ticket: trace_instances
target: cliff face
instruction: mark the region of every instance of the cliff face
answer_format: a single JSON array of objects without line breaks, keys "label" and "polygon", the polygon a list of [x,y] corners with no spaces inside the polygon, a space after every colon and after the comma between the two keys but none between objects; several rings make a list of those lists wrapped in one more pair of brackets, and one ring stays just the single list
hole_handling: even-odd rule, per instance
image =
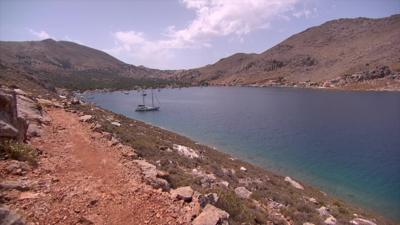
[{"label": "cliff face", "polygon": [[351,75],[355,73],[374,70],[377,66],[388,66],[394,75],[400,68],[400,15],[395,15],[390,17],[379,19],[358,18],[354,19],[340,19],[327,22],[319,26],[313,27],[294,35],[272,48],[260,54],[247,54],[239,53],[220,60],[214,64],[181,73],[179,78],[194,82],[200,82],[214,84],[233,85],[267,84],[272,81],[285,84],[307,82],[325,82],[346,75]]}]

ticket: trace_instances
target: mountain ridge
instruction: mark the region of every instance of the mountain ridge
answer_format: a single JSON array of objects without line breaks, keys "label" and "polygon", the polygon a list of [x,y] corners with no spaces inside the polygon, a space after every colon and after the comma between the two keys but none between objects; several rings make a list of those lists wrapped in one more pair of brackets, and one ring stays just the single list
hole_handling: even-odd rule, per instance
[{"label": "mountain ridge", "polygon": [[342,76],[376,69],[376,67],[387,66],[398,71],[400,64],[400,15],[393,16],[377,19],[362,18],[348,19],[339,19],[326,22],[318,26],[311,27],[286,39],[275,46],[261,53],[238,53],[220,60],[213,64],[180,73],[180,78],[191,81],[216,85],[267,85],[276,80],[286,80],[286,84],[295,83],[295,84],[308,81],[315,82],[325,82]]},{"label": "mountain ridge", "polygon": [[132,88],[136,84],[128,79],[141,80],[156,80],[150,85],[155,85],[162,80],[170,84],[175,83],[196,85],[284,86],[346,88],[351,89],[387,89],[400,90],[400,13],[389,17],[374,19],[367,18],[339,19],[328,21],[318,26],[314,26],[289,37],[273,47],[261,53],[237,53],[221,59],[214,63],[198,68],[182,70],[161,70],[127,64],[108,54],[99,50],[71,42],[48,39],[41,41],[15,42],[0,42],[0,63],[2,67],[30,73],[37,79],[52,83],[56,86],[65,86],[70,88],[78,84],[84,89],[97,82],[102,84],[94,86],[98,88],[118,88],[123,83],[124,88]]}]

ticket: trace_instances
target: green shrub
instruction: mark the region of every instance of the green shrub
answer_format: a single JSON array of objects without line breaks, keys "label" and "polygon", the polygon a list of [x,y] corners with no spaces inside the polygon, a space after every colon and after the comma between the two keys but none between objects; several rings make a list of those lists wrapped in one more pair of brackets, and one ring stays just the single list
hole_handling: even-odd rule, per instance
[{"label": "green shrub", "polygon": [[5,141],[0,142],[0,149],[1,155],[6,156],[4,157],[9,158],[21,161],[26,161],[32,165],[36,165],[37,161],[38,151],[30,146],[25,144],[16,142],[16,141],[7,140]]}]

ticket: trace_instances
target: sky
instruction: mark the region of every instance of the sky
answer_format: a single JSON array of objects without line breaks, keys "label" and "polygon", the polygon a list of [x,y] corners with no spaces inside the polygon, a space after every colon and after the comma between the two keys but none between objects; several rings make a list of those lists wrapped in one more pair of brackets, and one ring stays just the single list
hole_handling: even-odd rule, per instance
[{"label": "sky", "polygon": [[198,67],[214,63],[220,59],[239,52],[250,53],[261,53],[289,37],[310,27],[319,25],[332,19],[361,17],[378,18],[400,13],[400,0],[146,0],[63,0],[0,0],[0,41],[19,41],[51,39],[71,41],[104,51],[126,63],[161,69],[185,69]]}]

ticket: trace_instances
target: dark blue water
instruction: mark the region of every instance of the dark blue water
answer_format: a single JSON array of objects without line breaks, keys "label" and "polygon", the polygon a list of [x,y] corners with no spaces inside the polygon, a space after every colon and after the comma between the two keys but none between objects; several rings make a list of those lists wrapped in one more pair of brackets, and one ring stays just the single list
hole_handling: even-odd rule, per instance
[{"label": "dark blue water", "polygon": [[161,110],[157,112],[138,113],[133,110],[141,100],[138,92],[132,91],[127,95],[121,92],[86,94],[86,98],[100,106],[121,114],[181,133],[196,140],[285,175],[287,174],[316,186],[327,192],[400,221],[400,93],[378,92],[352,92],[319,90],[276,88],[207,87],[203,88],[167,89],[156,92],[161,104]]}]

